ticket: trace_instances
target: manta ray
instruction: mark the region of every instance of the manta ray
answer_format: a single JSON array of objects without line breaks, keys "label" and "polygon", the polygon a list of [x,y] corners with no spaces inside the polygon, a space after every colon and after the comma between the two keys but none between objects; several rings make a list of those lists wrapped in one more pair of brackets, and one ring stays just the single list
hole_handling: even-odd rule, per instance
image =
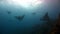
[{"label": "manta ray", "polygon": [[21,15],[23,16],[16,16],[14,17],[20,21],[23,20],[23,19],[25,15]]}]

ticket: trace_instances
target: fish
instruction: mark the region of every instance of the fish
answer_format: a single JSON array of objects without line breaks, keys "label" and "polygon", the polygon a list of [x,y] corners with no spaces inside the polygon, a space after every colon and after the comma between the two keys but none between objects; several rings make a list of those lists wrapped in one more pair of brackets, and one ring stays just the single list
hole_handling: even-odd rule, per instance
[{"label": "fish", "polygon": [[32,13],[34,15],[37,13],[34,13],[36,12]]},{"label": "fish", "polygon": [[14,17],[20,21],[22,21],[25,15],[21,16],[16,16]]},{"label": "fish", "polygon": [[6,12],[9,14],[11,14],[11,12],[9,11]]}]

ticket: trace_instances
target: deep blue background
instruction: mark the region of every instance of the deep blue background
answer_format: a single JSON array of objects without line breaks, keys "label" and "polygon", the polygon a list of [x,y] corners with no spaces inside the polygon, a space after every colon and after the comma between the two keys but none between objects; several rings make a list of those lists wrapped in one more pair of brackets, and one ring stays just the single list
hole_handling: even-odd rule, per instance
[{"label": "deep blue background", "polygon": [[[44,13],[48,12],[48,14],[50,18],[50,19],[54,20],[57,19],[59,11],[60,11],[59,8],[60,10],[59,5],[59,3],[58,2],[54,2],[54,0],[53,1],[51,0],[50,3],[48,3],[46,2],[45,4],[41,5],[43,7],[40,7],[34,11],[33,12],[37,13],[35,14],[37,15],[32,15],[32,11],[33,10],[27,10],[21,7],[17,8],[15,6],[11,5],[4,4],[0,4],[0,34],[26,34],[31,33],[32,34],[31,32],[33,31],[33,32],[37,30],[38,30],[38,28],[41,28],[43,24],[47,23],[43,21],[40,21],[40,17],[41,18],[46,14]],[[21,21],[20,21],[13,16],[20,16],[18,15],[22,16],[20,15],[25,15],[24,19]],[[7,11],[11,11],[11,14],[8,14]],[[40,29],[42,31],[44,29]],[[59,0],[57,0],[57,1],[58,1]],[[28,33],[26,33],[26,32],[27,32]]]}]

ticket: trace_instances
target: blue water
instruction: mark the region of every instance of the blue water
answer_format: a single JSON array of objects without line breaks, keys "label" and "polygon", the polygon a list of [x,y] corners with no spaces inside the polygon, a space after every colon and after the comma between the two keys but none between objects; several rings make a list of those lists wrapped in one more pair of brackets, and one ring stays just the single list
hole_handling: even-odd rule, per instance
[{"label": "blue water", "polygon": [[[31,9],[26,9],[21,7],[17,7],[13,5],[9,5],[8,4],[6,5],[6,4],[0,4],[0,34],[36,34],[36,33],[32,33],[32,32],[36,32],[37,31],[38,32],[38,30],[41,30],[42,32],[43,28],[42,29],[40,29],[42,26],[43,25],[47,23],[44,21],[39,20],[45,15],[46,12],[48,12],[48,15],[49,15],[50,19],[54,20],[57,19],[57,17],[59,12],[58,11],[59,11],[59,8],[58,8],[59,7],[58,4],[54,4],[54,3],[50,4],[47,3],[47,4],[40,5],[42,6],[36,9],[34,8],[32,11]],[[25,15],[22,21],[19,21],[18,19],[15,18],[15,16],[22,16],[22,15]],[[8,14],[7,11],[10,11],[11,12],[11,14]],[[37,13],[35,15],[32,15],[33,12]],[[53,4],[54,4],[54,5]]]}]

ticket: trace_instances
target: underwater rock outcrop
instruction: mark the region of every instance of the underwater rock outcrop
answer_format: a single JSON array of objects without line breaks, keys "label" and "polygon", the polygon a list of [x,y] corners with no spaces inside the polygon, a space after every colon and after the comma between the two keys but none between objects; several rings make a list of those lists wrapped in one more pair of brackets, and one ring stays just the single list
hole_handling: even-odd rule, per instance
[{"label": "underwater rock outcrop", "polygon": [[14,17],[20,21],[23,20],[23,19],[25,15],[21,15],[23,16],[16,16]]},{"label": "underwater rock outcrop", "polygon": [[60,34],[60,12],[58,16],[59,17],[55,20],[54,24],[55,23],[53,28],[52,28],[50,33],[53,34]]}]

